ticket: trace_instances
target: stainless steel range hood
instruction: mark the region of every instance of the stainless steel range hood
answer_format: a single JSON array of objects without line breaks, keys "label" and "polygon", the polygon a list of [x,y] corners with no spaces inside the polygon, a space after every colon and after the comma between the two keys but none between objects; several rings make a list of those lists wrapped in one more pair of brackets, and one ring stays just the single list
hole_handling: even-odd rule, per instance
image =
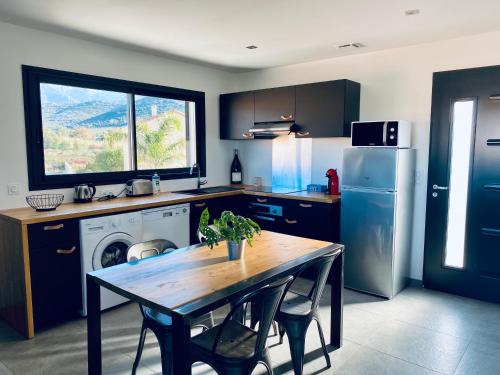
[{"label": "stainless steel range hood", "polygon": [[288,134],[293,131],[294,133],[298,131],[298,126],[292,121],[290,122],[275,122],[259,123],[255,123],[253,127],[249,129],[249,133],[255,138],[267,138],[267,139],[276,137],[280,135]]}]

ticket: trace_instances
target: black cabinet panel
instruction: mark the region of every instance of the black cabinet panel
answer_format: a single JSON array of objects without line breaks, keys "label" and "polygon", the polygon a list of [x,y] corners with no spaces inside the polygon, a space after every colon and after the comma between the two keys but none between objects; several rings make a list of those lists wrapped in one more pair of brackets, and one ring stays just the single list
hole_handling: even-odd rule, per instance
[{"label": "black cabinet panel", "polygon": [[295,118],[295,86],[289,86],[255,91],[255,122],[272,122],[293,121]]},{"label": "black cabinet panel", "polygon": [[248,139],[248,131],[254,124],[254,92],[240,92],[242,93],[224,94],[220,96],[220,139]]},{"label": "black cabinet panel", "polygon": [[30,255],[30,266],[31,284],[35,329],[39,329],[78,316],[82,306],[82,296],[80,254],[78,220],[67,220],[65,221],[32,225],[28,226]]},{"label": "black cabinet panel", "polygon": [[304,137],[337,137],[350,136],[350,122],[359,120],[359,84],[346,80],[331,81],[315,83],[296,86],[296,124],[300,126],[300,134]]}]

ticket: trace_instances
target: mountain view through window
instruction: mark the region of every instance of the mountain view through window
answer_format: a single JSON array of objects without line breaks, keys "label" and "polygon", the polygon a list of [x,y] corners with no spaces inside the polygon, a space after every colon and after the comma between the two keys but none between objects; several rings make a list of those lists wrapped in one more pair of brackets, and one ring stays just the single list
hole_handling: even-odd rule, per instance
[{"label": "mountain view through window", "polygon": [[[188,120],[194,119],[194,103],[185,101],[147,96],[136,96],[126,93],[53,84],[40,83],[45,175],[52,175],[129,171],[135,168],[143,170],[187,167],[195,160],[194,127]],[[136,133],[133,138],[134,124]],[[135,112],[135,119],[130,115]]]}]

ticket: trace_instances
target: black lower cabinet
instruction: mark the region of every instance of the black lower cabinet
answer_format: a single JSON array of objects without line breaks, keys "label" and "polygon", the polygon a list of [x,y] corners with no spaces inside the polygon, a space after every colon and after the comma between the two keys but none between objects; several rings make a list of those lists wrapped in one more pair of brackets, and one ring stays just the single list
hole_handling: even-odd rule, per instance
[{"label": "black lower cabinet", "polygon": [[208,208],[210,216],[210,222],[212,222],[214,218],[219,218],[223,211],[229,210],[238,215],[245,215],[244,209],[245,205],[243,196],[239,195],[237,196],[233,196],[218,198],[207,199],[191,202],[190,207],[190,241],[191,245],[198,243],[199,241],[197,233],[200,219],[202,213],[205,208]]},{"label": "black lower cabinet", "polygon": [[30,268],[33,311],[36,330],[79,316],[82,306],[82,298],[81,275],[79,237],[78,222],[74,220],[55,223],[38,224],[29,226]]}]

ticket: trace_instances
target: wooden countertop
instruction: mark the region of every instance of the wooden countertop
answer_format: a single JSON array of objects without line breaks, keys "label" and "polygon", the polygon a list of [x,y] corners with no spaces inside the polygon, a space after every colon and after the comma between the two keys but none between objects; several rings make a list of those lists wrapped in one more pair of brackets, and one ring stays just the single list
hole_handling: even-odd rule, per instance
[{"label": "wooden countertop", "polygon": [[287,199],[291,199],[311,201],[323,203],[334,203],[340,201],[340,196],[333,196],[320,193],[312,193],[304,191],[285,194],[267,193],[247,190],[251,187],[243,185],[240,190],[209,194],[199,195],[191,195],[167,192],[156,195],[141,197],[123,197],[105,201],[94,201],[90,203],[79,204],[75,203],[65,203],[53,211],[38,212],[31,208],[27,207],[4,210],[0,211],[0,217],[6,220],[24,224],[31,224],[59,220],[77,218],[130,211],[189,202],[244,194],[274,197]]}]

